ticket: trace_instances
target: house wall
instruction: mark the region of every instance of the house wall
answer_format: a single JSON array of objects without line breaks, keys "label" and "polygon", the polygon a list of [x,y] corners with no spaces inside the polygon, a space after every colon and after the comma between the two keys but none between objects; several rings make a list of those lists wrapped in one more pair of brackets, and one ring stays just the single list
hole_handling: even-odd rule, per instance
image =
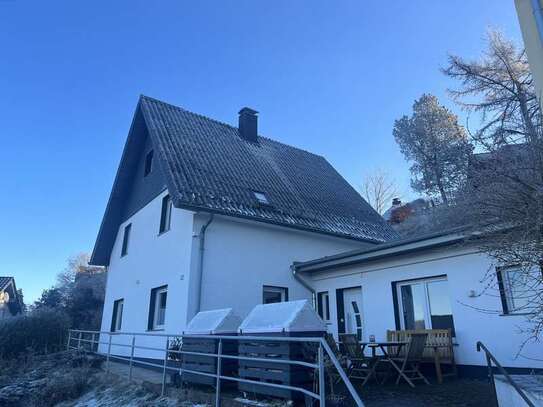
[{"label": "house wall", "polygon": [[[519,331],[527,327],[524,317],[511,315],[507,316],[500,315],[502,308],[499,294],[496,290],[485,291],[485,282],[482,282],[488,270],[494,270],[491,260],[485,255],[466,248],[455,248],[447,247],[419,254],[413,254],[371,264],[354,266],[315,274],[312,279],[318,291],[329,291],[331,308],[331,318],[330,331],[337,335],[336,289],[362,285],[363,340],[369,340],[369,335],[375,335],[377,340],[386,340],[386,330],[396,329],[392,288],[392,282],[443,275],[447,275],[449,293],[453,315],[457,345],[454,350],[457,363],[461,365],[486,365],[484,354],[476,352],[476,342],[481,341],[487,346],[504,367],[532,367],[543,368],[543,351],[540,344],[528,343],[522,348],[521,356],[516,357],[527,335]],[[477,297],[469,297],[470,290],[475,290]],[[483,311],[495,311],[490,313]]]},{"label": "house wall", "polygon": [[137,137],[141,137],[145,140],[140,148],[138,159],[134,165],[134,175],[131,180],[131,184],[128,191],[126,201],[124,207],[122,219],[126,220],[150,202],[160,193],[166,189],[165,179],[158,158],[158,153],[155,153],[152,162],[151,172],[144,178],[144,170],[147,153],[154,149],[151,139],[145,126],[137,126]]},{"label": "house wall", "polygon": [[[113,307],[113,301],[124,297],[124,306],[122,320],[122,332],[147,333],[150,293],[152,288],[168,284],[168,294],[165,327],[164,332],[180,332],[185,326],[188,296],[188,280],[190,267],[193,223],[193,212],[176,208],[172,208],[171,229],[159,236],[159,229],[162,199],[168,192],[164,191],[120,226],[113,249],[107,274],[107,282],[102,324],[102,331],[110,331]],[[127,255],[121,257],[121,250],[124,228],[128,223],[132,223],[130,241]],[[114,353],[127,354],[128,349],[112,347]],[[114,341],[126,343],[132,338],[126,337],[116,337]],[[138,342],[143,345],[147,340],[139,337]],[[101,341],[107,341],[107,337],[103,335]],[[145,353],[149,358],[154,356],[150,353]],[[100,348],[104,351],[107,347]],[[157,344],[155,339],[153,346]]]},{"label": "house wall", "polygon": [[[311,299],[311,292],[293,277],[290,267],[294,261],[301,261],[362,247],[367,244],[356,241],[325,236],[321,234],[305,232],[283,227],[219,216],[215,216],[206,233],[202,288],[202,310],[206,310],[233,307],[236,313],[243,318],[258,304],[262,304],[263,285],[287,287],[289,300]],[[195,222],[195,234],[199,233],[201,225],[209,219],[209,215],[198,215]]]}]

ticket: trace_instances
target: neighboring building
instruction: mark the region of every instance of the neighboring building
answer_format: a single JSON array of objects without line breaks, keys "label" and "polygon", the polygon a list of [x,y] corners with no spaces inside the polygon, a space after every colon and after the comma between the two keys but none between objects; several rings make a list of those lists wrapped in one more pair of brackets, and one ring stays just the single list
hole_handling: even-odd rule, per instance
[{"label": "neighboring building", "polygon": [[180,333],[197,311],[231,307],[242,318],[257,304],[311,298],[313,294],[305,282],[296,278],[289,267],[294,260],[304,260],[354,249],[368,248],[398,237],[394,231],[335,170],[323,157],[259,136],[257,129],[257,112],[247,108],[240,111],[238,128],[205,117],[142,95],[138,104],[90,263],[108,267],[107,286],[101,330],[134,332],[157,331]]},{"label": "neighboring building", "polygon": [[543,0],[515,0],[516,7],[523,38],[530,66],[533,76],[537,94],[541,103],[543,103],[543,12]]},{"label": "neighboring building", "polygon": [[[515,267],[500,267],[478,248],[475,241],[467,240],[461,230],[457,229],[388,243],[294,264],[294,270],[305,277],[316,293],[320,313],[336,337],[341,333],[355,333],[366,342],[372,334],[379,340],[386,340],[386,330],[403,329],[432,329],[451,328],[455,335],[455,355],[461,373],[485,373],[486,361],[483,354],[476,352],[476,342],[481,341],[489,348],[503,366],[516,368],[543,369],[541,343],[527,341],[530,327],[526,320],[526,288]],[[497,281],[500,287],[491,286],[490,281]]]},{"label": "neighboring building", "polygon": [[24,306],[23,298],[21,291],[16,289],[15,281],[13,277],[0,277],[0,320],[6,318],[17,315],[23,312]]}]

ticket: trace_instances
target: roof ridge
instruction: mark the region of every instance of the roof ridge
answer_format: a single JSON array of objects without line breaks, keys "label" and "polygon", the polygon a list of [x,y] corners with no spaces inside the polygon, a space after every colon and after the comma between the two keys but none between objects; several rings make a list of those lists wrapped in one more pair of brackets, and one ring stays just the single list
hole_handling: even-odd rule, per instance
[{"label": "roof ridge", "polygon": [[[149,100],[173,107],[182,111],[203,119],[204,119],[229,128],[236,131],[239,131],[239,128],[227,123],[210,117],[199,113],[197,113],[179,106],[156,98],[141,94],[140,98]],[[258,134],[258,138],[259,137],[268,141],[274,143],[301,151],[308,154],[321,158],[328,162],[328,161],[323,155],[314,153],[305,149],[288,144],[269,137]]]}]

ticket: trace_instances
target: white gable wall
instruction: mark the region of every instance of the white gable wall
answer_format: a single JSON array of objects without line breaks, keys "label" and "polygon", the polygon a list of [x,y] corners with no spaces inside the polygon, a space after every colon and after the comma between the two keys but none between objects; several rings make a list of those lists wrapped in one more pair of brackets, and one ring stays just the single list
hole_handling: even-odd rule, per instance
[{"label": "white gable wall", "polygon": [[[148,326],[148,317],[151,289],[164,285],[168,285],[167,307],[164,332],[180,332],[185,325],[188,296],[188,285],[191,256],[193,213],[185,210],[172,208],[171,229],[159,236],[159,229],[162,199],[168,192],[164,191],[120,226],[113,249],[108,270],[107,284],[102,323],[102,331],[110,331],[113,308],[113,301],[124,297],[124,305],[122,319],[122,332],[146,333]],[[120,257],[125,224],[132,224],[127,256]],[[127,349],[112,349],[116,353],[128,353]],[[130,339],[119,337],[116,341]]]},{"label": "white gable wall", "polygon": [[[328,330],[337,335],[336,289],[362,285],[363,340],[368,341],[370,335],[375,335],[377,340],[386,340],[386,331],[395,329],[394,307],[391,282],[443,275],[447,275],[449,293],[458,346],[454,350],[458,365],[486,365],[484,354],[476,352],[476,341],[482,341],[497,358],[503,366],[514,367],[534,367],[543,368],[541,344],[530,343],[525,346],[522,352],[523,357],[515,357],[527,335],[518,332],[525,324],[525,317],[517,315],[500,316],[502,308],[498,292],[494,289],[474,298],[468,295],[471,289],[481,294],[486,284],[481,282],[489,268],[493,270],[492,262],[486,255],[478,253],[473,250],[447,247],[423,254],[413,254],[374,263],[370,265],[358,265],[317,274],[312,277],[317,291],[329,291],[331,324]],[[498,312],[490,314],[478,310],[496,311]],[[527,358],[537,358],[539,362]]]}]

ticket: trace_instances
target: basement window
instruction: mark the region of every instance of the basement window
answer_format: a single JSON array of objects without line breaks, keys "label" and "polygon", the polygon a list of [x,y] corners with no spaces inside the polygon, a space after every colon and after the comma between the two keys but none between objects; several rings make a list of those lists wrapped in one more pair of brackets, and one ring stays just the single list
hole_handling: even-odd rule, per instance
[{"label": "basement window", "polygon": [[253,193],[258,202],[259,203],[263,205],[269,205],[269,202],[266,195],[263,192],[253,191]]},{"label": "basement window", "polygon": [[153,150],[150,150],[147,154],[145,159],[144,176],[144,177],[148,176],[151,172],[152,171],[153,155]]}]

